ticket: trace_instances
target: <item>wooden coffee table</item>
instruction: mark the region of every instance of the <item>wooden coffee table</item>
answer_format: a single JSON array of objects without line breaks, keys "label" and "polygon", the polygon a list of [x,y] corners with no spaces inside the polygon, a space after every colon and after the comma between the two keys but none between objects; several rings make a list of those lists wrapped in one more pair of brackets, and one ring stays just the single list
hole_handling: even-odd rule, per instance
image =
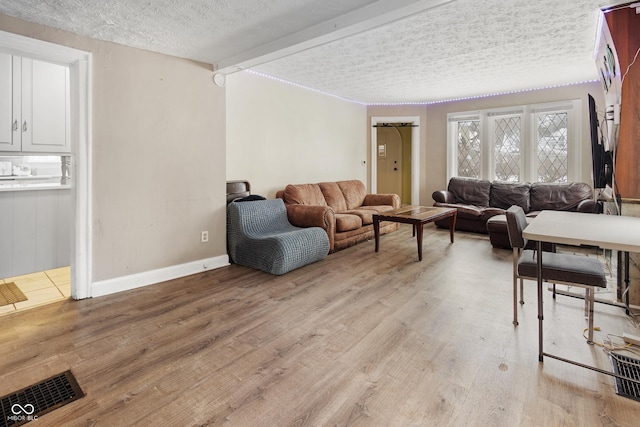
[{"label": "wooden coffee table", "polygon": [[417,235],[418,257],[421,262],[422,258],[423,226],[428,223],[449,217],[453,217],[450,228],[450,242],[454,243],[454,233],[457,215],[457,209],[453,208],[429,207],[410,205],[379,214],[373,214],[373,222],[375,237],[375,252],[379,251],[380,221],[385,221],[410,224],[413,225],[413,229],[414,235]]}]

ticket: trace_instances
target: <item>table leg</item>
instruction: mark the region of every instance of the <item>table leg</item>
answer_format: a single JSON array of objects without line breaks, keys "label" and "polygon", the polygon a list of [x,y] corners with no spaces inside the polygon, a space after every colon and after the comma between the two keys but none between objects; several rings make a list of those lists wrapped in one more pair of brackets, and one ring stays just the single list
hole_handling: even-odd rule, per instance
[{"label": "table leg", "polygon": [[543,288],[542,265],[542,242],[537,240],[537,281],[538,305],[539,349],[539,353],[538,357],[540,362],[543,362]]},{"label": "table leg", "polygon": [[626,314],[628,315],[630,314],[629,310],[630,298],[629,294],[630,278],[629,267],[630,269],[630,256],[628,251],[625,251],[625,260],[624,265],[625,273],[624,271],[625,290],[626,298],[625,296]]},{"label": "table leg", "polygon": [[622,301],[623,295],[623,291],[622,284],[623,280],[622,278],[623,272],[622,255],[622,251],[618,250],[617,253],[617,273],[616,277],[617,281],[616,283],[617,287],[616,292],[616,296],[618,301]]},{"label": "table leg", "polygon": [[417,228],[417,237],[418,255],[419,261],[422,261],[422,251],[423,231],[423,223],[419,223],[414,226]]},{"label": "table leg", "polygon": [[375,244],[375,252],[379,252],[379,237],[380,233],[379,228],[380,228],[379,223],[379,218],[376,216],[374,216],[373,219],[374,236]]},{"label": "table leg", "polygon": [[450,242],[453,243],[454,243],[454,234],[457,216],[457,212],[456,210],[453,214],[451,223],[450,228]]}]

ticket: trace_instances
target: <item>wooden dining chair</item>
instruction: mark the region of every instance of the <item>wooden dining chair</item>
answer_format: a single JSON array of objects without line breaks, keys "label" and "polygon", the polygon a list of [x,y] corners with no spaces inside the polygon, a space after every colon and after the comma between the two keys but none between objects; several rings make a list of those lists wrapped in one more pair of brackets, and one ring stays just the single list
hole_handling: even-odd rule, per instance
[{"label": "wooden dining chair", "polygon": [[[588,343],[593,344],[593,326],[594,296],[596,287],[605,288],[607,284],[604,268],[599,260],[579,255],[550,252],[543,252],[542,257],[542,279],[547,282],[581,287],[585,288],[585,310],[588,317]],[[521,302],[525,303],[522,294],[523,280],[537,280],[537,250],[525,249],[528,240],[521,234],[527,225],[525,213],[520,206],[511,206],[506,212],[508,233],[510,242],[513,249],[513,293],[514,317],[513,324],[518,325],[517,313],[518,309],[517,282],[520,281]]]}]

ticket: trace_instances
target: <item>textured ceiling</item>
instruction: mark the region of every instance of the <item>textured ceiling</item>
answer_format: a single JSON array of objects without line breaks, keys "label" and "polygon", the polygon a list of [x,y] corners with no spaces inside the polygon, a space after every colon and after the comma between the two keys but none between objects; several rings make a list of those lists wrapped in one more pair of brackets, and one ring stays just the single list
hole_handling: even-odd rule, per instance
[{"label": "textured ceiling", "polygon": [[303,29],[375,2],[374,0],[139,0],[1,0],[0,12],[29,21],[69,31],[84,36],[211,63],[249,49],[263,43]]},{"label": "textured ceiling", "polygon": [[369,103],[434,101],[569,84],[598,78],[593,55],[600,0],[576,0],[566,1],[544,0],[459,0],[379,28],[260,66],[256,70],[344,97]]},{"label": "textured ceiling", "polygon": [[[592,57],[599,7],[617,2],[601,0],[455,0],[448,3],[348,37],[324,44],[254,67],[254,70],[351,100],[367,103],[429,102],[567,84],[596,79],[597,73]],[[220,61],[377,2],[371,0],[120,0],[116,1],[92,0],[1,0],[0,13],[69,31],[80,35],[215,64]]]}]

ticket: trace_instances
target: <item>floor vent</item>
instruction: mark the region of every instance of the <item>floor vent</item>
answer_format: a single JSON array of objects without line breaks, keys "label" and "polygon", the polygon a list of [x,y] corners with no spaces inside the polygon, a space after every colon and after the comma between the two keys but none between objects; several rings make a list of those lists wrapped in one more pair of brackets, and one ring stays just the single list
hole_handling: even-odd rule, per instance
[{"label": "floor vent", "polygon": [[[640,360],[614,353],[610,353],[610,358],[613,368],[613,372],[619,375],[623,375],[629,378],[640,381]],[[616,393],[619,395],[640,401],[640,384],[632,381],[621,379],[616,377],[615,384]]]},{"label": "floor vent", "polygon": [[53,377],[0,398],[1,402],[0,413],[0,427],[19,426],[31,421],[36,420],[41,416],[84,396],[84,394],[70,370]]}]

